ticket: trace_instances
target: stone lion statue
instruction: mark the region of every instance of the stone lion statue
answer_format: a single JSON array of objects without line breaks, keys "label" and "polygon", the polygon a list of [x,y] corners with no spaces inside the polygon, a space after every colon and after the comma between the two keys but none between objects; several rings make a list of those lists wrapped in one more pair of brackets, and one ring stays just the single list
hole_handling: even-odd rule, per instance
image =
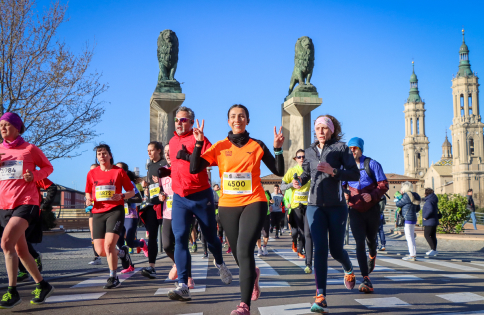
[{"label": "stone lion statue", "polygon": [[175,32],[167,29],[161,32],[158,38],[157,43],[157,55],[159,63],[160,71],[158,81],[175,80],[174,76],[177,68],[178,57],[179,45],[178,39]]},{"label": "stone lion statue", "polygon": [[293,72],[291,77],[288,95],[292,93],[293,90],[296,83],[299,83],[299,85],[311,85],[310,80],[312,75],[314,64],[314,46],[312,40],[308,36],[303,36],[298,39],[295,46],[295,59],[294,57],[295,64]]}]

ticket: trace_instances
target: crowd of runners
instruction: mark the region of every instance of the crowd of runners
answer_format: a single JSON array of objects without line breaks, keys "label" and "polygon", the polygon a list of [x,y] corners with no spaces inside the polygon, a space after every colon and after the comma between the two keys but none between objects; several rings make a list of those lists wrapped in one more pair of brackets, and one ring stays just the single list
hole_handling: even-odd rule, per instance
[{"label": "crowd of runners", "polygon": [[[310,311],[318,313],[328,313],[327,294],[328,253],[343,266],[344,272],[342,282],[347,289],[353,289],[356,282],[355,270],[344,247],[345,230],[348,217],[355,242],[358,263],[362,279],[358,289],[366,294],[374,291],[369,276],[374,269],[377,253],[377,235],[381,226],[380,204],[389,188],[384,172],[378,162],[363,155],[364,141],[360,138],[353,138],[347,143],[341,141],[343,135],[339,121],[331,115],[321,115],[314,121],[315,141],[309,148],[301,148],[295,153],[293,167],[285,171],[283,153],[284,135],[274,127],[274,140],[272,148],[249,135],[247,128],[250,122],[249,111],[244,105],[232,105],[226,114],[231,132],[213,145],[204,135],[205,122],[197,120],[192,109],[182,106],[176,111],[174,135],[166,146],[158,142],[150,142],[147,148],[150,161],[146,177],[140,178],[123,162],[114,163],[114,156],[108,144],[100,144],[94,148],[95,162],[87,173],[85,194],[86,210],[90,215],[89,220],[94,256],[90,264],[101,264],[101,257],[106,257],[109,269],[105,290],[119,287],[118,258],[122,264],[121,273],[135,272],[129,249],[143,252],[148,259],[149,266],[142,269],[140,274],[150,279],[156,279],[155,263],[158,252],[157,240],[160,224],[163,251],[174,262],[167,278],[176,281],[175,287],[167,293],[170,300],[191,301],[190,291],[196,287],[192,274],[191,252],[198,252],[197,239],[202,242],[203,258],[208,259],[210,252],[223,284],[230,285],[233,275],[226,265],[222,254],[224,245],[233,256],[239,269],[240,302],[230,315],[249,315],[251,304],[262,295],[259,283],[260,271],[255,262],[255,249],[258,256],[268,255],[267,245],[271,232],[278,238],[286,229],[292,237],[292,249],[306,264],[304,272],[315,276],[316,295]],[[46,178],[53,172],[53,167],[41,150],[21,137],[25,128],[19,116],[13,113],[5,113],[0,119],[0,129],[3,141],[0,147],[1,166],[0,171],[0,222],[3,229],[2,244],[9,283],[7,291],[0,302],[0,308],[12,308],[21,301],[15,285],[31,276],[36,284],[31,304],[43,304],[55,289],[41,277],[42,265],[40,254],[35,251],[29,242],[38,242],[41,210],[51,206],[56,186]],[[274,174],[282,178],[280,185],[274,185],[272,193],[264,189],[261,182],[261,161]],[[218,166],[221,184],[210,185],[207,169],[212,166]],[[140,220],[146,229],[146,238],[136,238]],[[41,188],[48,192],[43,198],[40,192]]]}]

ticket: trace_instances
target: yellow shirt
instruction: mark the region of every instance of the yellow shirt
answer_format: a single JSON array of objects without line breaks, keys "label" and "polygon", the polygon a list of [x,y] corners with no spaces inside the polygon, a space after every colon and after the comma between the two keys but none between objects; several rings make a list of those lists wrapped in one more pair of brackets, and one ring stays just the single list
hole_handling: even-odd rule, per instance
[{"label": "yellow shirt", "polygon": [[[308,203],[308,198],[310,186],[310,180],[306,184],[299,189],[292,188],[292,192],[291,209],[297,208],[300,203],[307,205]],[[290,168],[284,176],[283,181],[287,183],[291,183],[296,172],[299,177],[303,172],[302,166],[297,165],[294,167]]]}]

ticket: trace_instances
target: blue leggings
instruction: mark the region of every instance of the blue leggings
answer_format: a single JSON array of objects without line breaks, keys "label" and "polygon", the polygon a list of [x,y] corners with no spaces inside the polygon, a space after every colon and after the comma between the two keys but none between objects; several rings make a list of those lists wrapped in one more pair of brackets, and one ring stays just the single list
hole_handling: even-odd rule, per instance
[{"label": "blue leggings", "polygon": [[342,206],[329,206],[323,207],[308,205],[306,213],[310,229],[315,251],[314,256],[314,266],[317,294],[322,294],[326,296],[327,275],[328,267],[327,258],[328,260],[328,231],[329,233],[329,250],[333,258],[342,264],[344,270],[348,272],[353,270],[352,264],[347,253],[344,249],[344,240],[348,210],[346,205]]},{"label": "blue leggings", "polygon": [[190,268],[191,256],[188,248],[189,236],[191,229],[192,216],[195,215],[197,219],[201,230],[208,244],[208,248],[213,255],[217,264],[223,264],[222,245],[217,235],[215,212],[212,188],[210,188],[184,197],[182,197],[175,193],[173,197],[172,226],[172,230],[175,237],[175,260],[180,284],[182,283],[187,284],[188,280],[188,269]]},{"label": "blue leggings", "polygon": [[131,248],[142,247],[143,247],[143,243],[142,243],[138,240],[134,239],[136,238],[136,234],[138,222],[138,218],[125,218],[124,228],[122,230],[120,234],[117,244],[120,249],[124,244],[125,240],[125,233],[126,235],[126,245]]}]

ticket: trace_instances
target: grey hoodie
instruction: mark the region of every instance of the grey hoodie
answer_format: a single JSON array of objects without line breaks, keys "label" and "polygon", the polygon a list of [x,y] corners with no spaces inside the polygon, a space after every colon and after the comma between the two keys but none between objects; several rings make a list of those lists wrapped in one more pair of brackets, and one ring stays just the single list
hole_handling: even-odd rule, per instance
[{"label": "grey hoodie", "polygon": [[[329,206],[341,206],[346,205],[341,182],[344,181],[358,181],[360,177],[360,173],[353,156],[348,146],[343,142],[337,142],[331,140],[325,143],[321,155],[317,147],[320,141],[317,141],[305,150],[305,159],[302,166],[304,171],[300,177],[302,186],[311,180],[309,195],[308,205],[318,206],[322,207]],[[316,166],[321,162],[327,162],[334,168],[338,169],[337,177],[329,174],[318,171]]]}]

